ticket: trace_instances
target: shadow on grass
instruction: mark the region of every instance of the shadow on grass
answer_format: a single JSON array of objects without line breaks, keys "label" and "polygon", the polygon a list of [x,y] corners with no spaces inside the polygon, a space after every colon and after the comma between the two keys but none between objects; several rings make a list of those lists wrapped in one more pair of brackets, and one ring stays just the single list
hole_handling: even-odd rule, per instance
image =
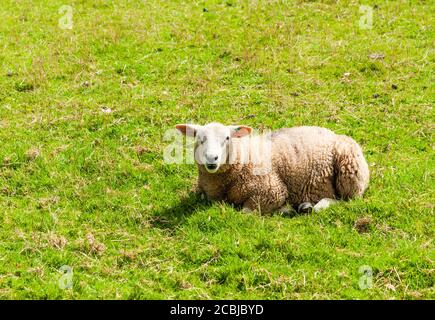
[{"label": "shadow on grass", "polygon": [[163,229],[175,229],[179,225],[180,225],[191,215],[196,211],[202,209],[206,209],[210,206],[211,202],[202,198],[201,195],[192,192],[187,196],[181,199],[176,203],[170,206],[158,211],[154,212],[151,218],[151,226]]},{"label": "shadow on grass", "polygon": [[[199,194],[193,192],[186,196],[180,199],[174,204],[154,212],[150,218],[150,223],[152,227],[156,227],[162,229],[173,230],[178,226],[184,223],[187,218],[197,211],[208,209],[212,204],[212,201],[206,200]],[[262,215],[268,216],[277,215],[292,218],[302,215],[306,215],[310,213],[298,213],[292,206],[288,205],[288,212],[281,212],[265,213]],[[242,211],[242,206],[233,206],[234,209]]]}]

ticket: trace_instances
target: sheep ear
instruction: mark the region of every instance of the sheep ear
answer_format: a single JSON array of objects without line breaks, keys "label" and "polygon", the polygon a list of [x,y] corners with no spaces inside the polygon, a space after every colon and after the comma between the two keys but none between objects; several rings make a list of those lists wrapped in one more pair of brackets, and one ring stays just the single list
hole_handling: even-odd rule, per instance
[{"label": "sheep ear", "polygon": [[197,134],[197,132],[200,127],[200,126],[192,124],[178,124],[175,126],[177,130],[179,130],[182,134],[186,136],[193,137]]},{"label": "sheep ear", "polygon": [[236,138],[240,138],[248,135],[251,134],[251,133],[253,129],[250,127],[242,125],[238,126],[230,126],[231,132],[231,137]]}]

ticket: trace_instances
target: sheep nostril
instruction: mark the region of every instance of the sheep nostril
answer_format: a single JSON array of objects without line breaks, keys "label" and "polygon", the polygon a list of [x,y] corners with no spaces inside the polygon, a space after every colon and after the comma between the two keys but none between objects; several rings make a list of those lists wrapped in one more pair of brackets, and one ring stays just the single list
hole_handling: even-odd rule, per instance
[{"label": "sheep nostril", "polygon": [[211,170],[215,170],[217,168],[217,164],[206,164],[206,167]]}]

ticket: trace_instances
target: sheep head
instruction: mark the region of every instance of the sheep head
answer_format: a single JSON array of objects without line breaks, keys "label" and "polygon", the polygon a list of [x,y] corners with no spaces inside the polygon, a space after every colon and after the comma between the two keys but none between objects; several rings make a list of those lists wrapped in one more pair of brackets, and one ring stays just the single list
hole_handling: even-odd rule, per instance
[{"label": "sheep head", "polygon": [[235,138],[240,138],[248,135],[252,132],[252,128],[242,125],[236,125],[226,126],[222,124],[213,122],[205,125],[204,126],[192,124],[179,124],[175,127],[184,135],[195,139],[195,161],[200,165],[204,165],[207,172],[212,173],[218,172],[222,165],[226,164],[228,161],[231,140]]}]

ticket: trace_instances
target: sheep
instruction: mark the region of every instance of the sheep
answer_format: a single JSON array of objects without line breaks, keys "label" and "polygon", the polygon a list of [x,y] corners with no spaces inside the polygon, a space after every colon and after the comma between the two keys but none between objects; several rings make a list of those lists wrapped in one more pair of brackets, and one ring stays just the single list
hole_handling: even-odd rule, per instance
[{"label": "sheep", "polygon": [[[258,210],[264,214],[276,211],[288,212],[290,206],[300,212],[318,211],[326,208],[340,199],[346,200],[362,196],[369,184],[369,169],[361,148],[351,137],[339,135],[326,128],[307,126],[280,129],[276,131],[259,135],[251,135],[253,129],[245,125],[229,126],[214,122],[206,125],[184,124],[175,125],[177,129],[186,136],[194,137],[195,141],[194,151],[199,174],[198,179],[198,189],[211,200],[224,201],[241,206],[246,211]],[[257,161],[253,161],[253,150],[259,148]],[[250,157],[246,158],[246,151]]]}]

